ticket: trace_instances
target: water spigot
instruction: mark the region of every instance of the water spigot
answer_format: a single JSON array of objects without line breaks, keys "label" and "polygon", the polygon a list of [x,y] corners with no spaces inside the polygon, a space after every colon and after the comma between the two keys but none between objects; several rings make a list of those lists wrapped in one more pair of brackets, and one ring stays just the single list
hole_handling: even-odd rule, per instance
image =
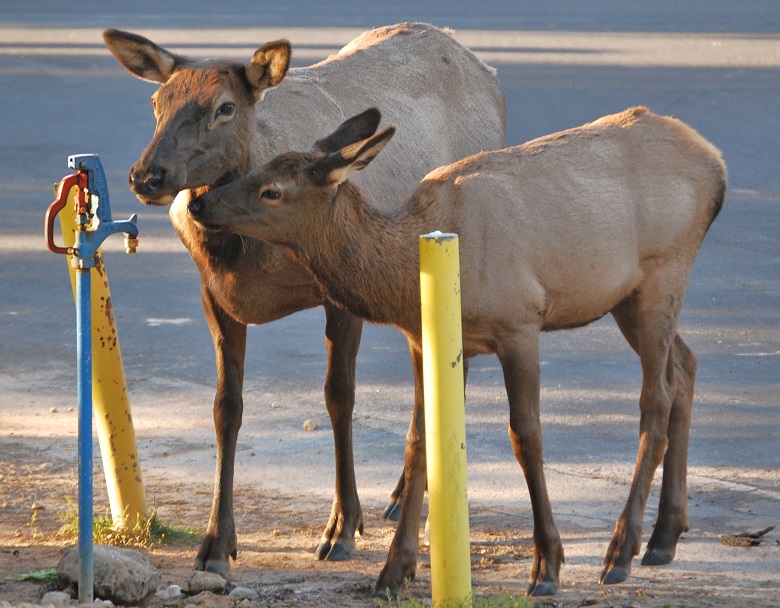
[{"label": "water spigot", "polygon": [[[72,262],[74,266],[84,268],[94,266],[96,253],[104,240],[113,233],[125,232],[125,248],[128,253],[136,253],[138,245],[137,215],[133,214],[128,220],[116,221],[112,220],[107,183],[101,162],[98,156],[93,154],[71,155],[68,159],[69,168],[76,169],[79,173],[63,178],[58,191],[57,198],[50,206],[46,214],[45,229],[46,242],[49,249],[56,253],[68,253],[74,256]],[[54,218],[64,206],[72,186],[79,186],[76,201],[77,224],[76,241],[73,247],[63,248],[54,244],[53,231]],[[93,217],[97,217],[97,223],[93,222]]]}]

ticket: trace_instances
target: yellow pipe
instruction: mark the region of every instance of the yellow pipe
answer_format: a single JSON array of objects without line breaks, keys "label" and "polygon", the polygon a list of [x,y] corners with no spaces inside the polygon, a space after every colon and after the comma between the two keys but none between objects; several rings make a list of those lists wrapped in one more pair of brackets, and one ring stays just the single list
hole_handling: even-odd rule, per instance
[{"label": "yellow pipe", "polygon": [[453,605],[468,601],[471,596],[471,583],[465,435],[465,413],[458,240],[458,235],[436,232],[419,238],[423,367],[429,512],[432,601],[434,607]]},{"label": "yellow pipe", "polygon": [[[106,271],[101,250],[96,254],[96,265],[91,272],[92,361],[93,369],[92,395],[94,418],[98,436],[112,517],[115,526],[130,533],[139,522],[145,521],[147,514],[146,500],[121,355]],[[69,248],[75,244],[76,218],[74,199],[76,191],[75,186],[69,194],[68,203],[59,213],[64,245]],[[68,255],[68,267],[75,300],[75,269],[71,263],[73,256]]]}]

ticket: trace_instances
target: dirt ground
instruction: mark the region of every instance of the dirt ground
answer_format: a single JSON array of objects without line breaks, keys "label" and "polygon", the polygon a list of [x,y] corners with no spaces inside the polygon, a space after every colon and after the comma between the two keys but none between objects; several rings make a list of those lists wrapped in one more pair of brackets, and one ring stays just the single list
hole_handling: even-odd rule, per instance
[{"label": "dirt ground", "polygon": [[[381,519],[379,505],[365,506],[365,535],[358,539],[355,559],[340,563],[317,562],[313,557],[328,505],[305,496],[279,495],[269,496],[240,485],[236,493],[236,510],[239,533],[239,555],[231,570],[231,583],[256,589],[261,606],[309,605],[327,607],[374,606],[369,594],[386,556],[394,525]],[[713,571],[692,561],[661,568],[635,567],[627,584],[604,588],[595,583],[600,568],[596,562],[586,563],[576,558],[562,567],[562,588],[554,598],[534,601],[534,606],[685,607],[780,607],[780,578],[777,573],[753,572],[739,565],[740,560],[775,560],[780,547],[776,532],[769,535],[761,546],[746,548],[725,547],[716,535],[697,539],[724,560],[735,559],[733,572]],[[66,496],[77,496],[76,469],[74,462],[41,462],[41,454],[25,442],[4,442],[0,472],[0,599],[14,603],[39,601],[45,592],[59,587],[55,584],[6,580],[6,575],[57,566],[64,542],[57,534],[61,524],[58,514],[68,510]],[[504,590],[520,594],[526,584],[532,557],[530,514],[525,515],[519,528],[517,517],[491,508],[476,508],[471,510],[472,575],[475,594],[495,595]],[[146,494],[153,497],[160,519],[165,523],[203,527],[211,498],[211,487],[205,484],[174,482],[168,479],[146,478]],[[195,542],[156,546],[147,551],[150,561],[163,572],[163,585],[181,584],[190,574],[196,548]],[[427,549],[422,549],[417,578],[406,591],[411,597],[430,598],[430,572]],[[565,548],[592,540],[593,530],[572,530],[569,524],[563,534]],[[96,511],[108,504],[99,469],[95,474]],[[162,605],[151,595],[141,605],[150,607]],[[609,529],[599,532],[606,546]],[[690,532],[681,542],[684,548]]]},{"label": "dirt ground", "polygon": [[[780,180],[778,148],[778,2],[696,3],[547,2],[474,4],[469,2],[277,3],[270,12],[251,2],[79,2],[43,2],[3,2],[0,83],[14,119],[4,121],[0,216],[0,284],[4,285],[0,321],[0,601],[39,602],[48,585],[8,580],[6,576],[56,566],[63,548],[58,515],[69,507],[65,496],[76,496],[75,415],[67,413],[75,398],[73,308],[63,260],[43,250],[39,226],[68,154],[98,152],[106,169],[116,220],[138,212],[141,241],[138,256],[125,256],[119,239],[105,241],[147,496],[163,522],[204,529],[211,501],[214,455],[211,405],[215,387],[213,345],[203,317],[197,271],[173,232],[164,209],[142,208],[127,188],[127,171],[147,144],[154,128],[148,99],[153,89],[128,76],[105,48],[99,33],[107,26],[139,32],[183,53],[248,59],[261,42],[290,37],[300,66],[326,58],[364,29],[414,18],[454,28],[458,38],[496,68],[507,99],[507,144],[512,145],[638,104],[685,120],[718,146],[730,168],[728,201],[708,235],[693,272],[679,328],[699,360],[688,477],[690,524],[673,563],[656,569],[635,566],[627,583],[605,588],[596,584],[615,520],[626,499],[636,450],[641,369],[613,322],[545,336],[542,341],[542,406],[547,484],[566,553],[558,595],[536,606],[780,607],[780,383],[780,248]],[[360,351],[354,433],[357,476],[366,530],[350,562],[324,563],[312,558],[333,497],[333,442],[322,401],[324,315],[319,308],[248,330],[244,417],[237,454],[236,519],[240,549],[230,582],[258,590],[260,606],[374,606],[369,594],[385,559],[395,525],[379,517],[400,470],[412,391],[406,344],[400,333],[365,327]],[[532,522],[527,493],[508,441],[504,384],[495,359],[472,363],[468,388],[472,567],[475,594],[523,593],[529,575]],[[148,553],[168,584],[181,584],[191,572],[196,544],[154,546]],[[724,546],[721,535],[762,529],[777,526],[758,547]],[[428,555],[423,547],[411,597],[430,598]],[[97,457],[95,512],[105,514],[108,504]],[[645,541],[656,515],[658,483],[654,483],[644,524]],[[324,422],[319,432],[303,433],[302,421],[316,416]]]}]

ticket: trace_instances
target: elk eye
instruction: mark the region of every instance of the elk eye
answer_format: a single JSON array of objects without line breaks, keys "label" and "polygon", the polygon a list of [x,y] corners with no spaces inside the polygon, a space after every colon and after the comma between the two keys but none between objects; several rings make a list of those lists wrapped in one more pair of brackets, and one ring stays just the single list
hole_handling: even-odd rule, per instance
[{"label": "elk eye", "polygon": [[233,114],[235,108],[235,104],[231,102],[224,102],[218,109],[216,115],[219,116],[229,116]]},{"label": "elk eye", "polygon": [[281,197],[281,193],[278,189],[269,187],[265,189],[261,192],[261,198],[272,200],[279,200]]}]

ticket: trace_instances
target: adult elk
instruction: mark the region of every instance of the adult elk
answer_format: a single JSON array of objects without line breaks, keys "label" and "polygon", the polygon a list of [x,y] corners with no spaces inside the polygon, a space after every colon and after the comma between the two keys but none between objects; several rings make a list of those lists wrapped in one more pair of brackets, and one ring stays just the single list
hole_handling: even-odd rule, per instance
[{"label": "adult elk", "polygon": [[[327,296],[367,320],[397,325],[408,337],[418,380],[421,374],[418,236],[436,229],[460,234],[462,314],[464,355],[496,353],[502,366],[509,402],[509,434],[528,486],[534,521],[534,555],[528,594],[549,595],[556,591],[564,551],[553,517],[544,477],[539,406],[539,332],[583,326],[611,312],[628,343],[639,354],[643,374],[639,448],[632,486],[604,560],[601,582],[607,584],[625,581],[641,543],[642,519],[654,471],[664,461],[658,518],[642,562],[653,566],[671,561],[687,519],[686,470],[696,358],[677,333],[677,321],[692,266],[705,233],[721,208],[727,183],[726,170],[719,151],[687,125],[639,107],[512,148],[482,153],[431,172],[392,215],[376,210],[347,178],[368,165],[395,133],[391,127],[374,134],[380,113],[371,110],[344,123],[336,132],[316,143],[311,153],[286,153],[248,176],[191,200],[188,212],[205,228],[222,228],[278,244],[310,270]],[[406,483],[399,525],[374,593],[398,590],[415,572],[425,479],[424,418],[417,400],[407,444]]]},{"label": "adult elk", "polygon": [[175,54],[138,35],[110,29],[104,32],[105,43],[125,68],[139,78],[161,84],[151,99],[157,124],[153,138],[129,173],[130,186],[144,204],[171,204],[170,219],[201,273],[203,308],[216,350],[217,386],[213,409],[218,444],[214,498],[206,534],[194,567],[226,575],[237,545],[233,511],[234,456],[243,407],[242,394],[247,324],[267,323],[306,308],[325,305],[328,360],[324,393],[335,439],[336,487],[331,514],[316,552],[318,559],[339,560],[352,556],[356,529],[362,531],[362,514],[354,477],[351,421],[354,403],[356,358],[363,322],[324,300],[322,293],[306,271],[277,248],[259,240],[201,231],[186,213],[192,189],[200,191],[224,184],[286,151],[308,145],[313,134],[324,135],[350,115],[370,105],[382,104],[389,118],[405,130],[396,154],[385,159],[362,184],[381,201],[401,200],[428,170],[482,150],[502,147],[505,122],[504,96],[493,71],[441,29],[413,22],[365,32],[332,57],[311,67],[288,70],[291,49],[286,41],[271,42],[258,49],[247,65],[224,60],[194,60]]}]

